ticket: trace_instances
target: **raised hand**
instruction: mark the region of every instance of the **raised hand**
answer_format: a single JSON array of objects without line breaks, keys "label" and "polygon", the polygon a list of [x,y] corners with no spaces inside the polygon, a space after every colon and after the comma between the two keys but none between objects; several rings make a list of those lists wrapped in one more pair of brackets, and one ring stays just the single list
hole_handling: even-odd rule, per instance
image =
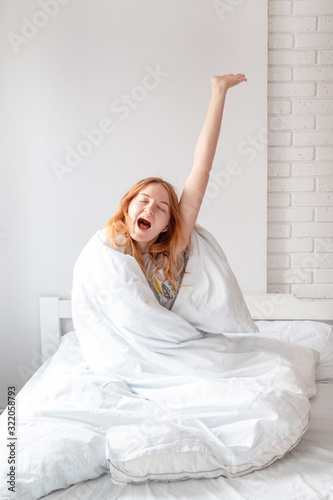
[{"label": "raised hand", "polygon": [[237,85],[247,80],[244,74],[229,74],[221,76],[215,76],[211,77],[212,89],[211,99],[205,121],[197,142],[194,153],[193,167],[186,181],[179,204],[181,218],[184,226],[184,231],[188,240],[193,229],[206,191],[218,141],[223,113],[224,105],[228,89]]},{"label": "raised hand", "polygon": [[225,91],[232,87],[233,87],[244,81],[246,82],[247,80],[244,74],[226,74],[228,75],[217,76],[213,76],[211,79],[212,86],[218,90],[223,90]]}]

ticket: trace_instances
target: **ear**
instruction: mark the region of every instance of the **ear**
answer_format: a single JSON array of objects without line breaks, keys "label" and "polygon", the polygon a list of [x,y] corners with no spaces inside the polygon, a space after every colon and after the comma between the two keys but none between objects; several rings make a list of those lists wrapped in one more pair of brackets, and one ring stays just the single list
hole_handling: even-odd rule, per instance
[{"label": "ear", "polygon": [[160,232],[162,233],[166,232],[168,230],[168,226],[167,226]]}]

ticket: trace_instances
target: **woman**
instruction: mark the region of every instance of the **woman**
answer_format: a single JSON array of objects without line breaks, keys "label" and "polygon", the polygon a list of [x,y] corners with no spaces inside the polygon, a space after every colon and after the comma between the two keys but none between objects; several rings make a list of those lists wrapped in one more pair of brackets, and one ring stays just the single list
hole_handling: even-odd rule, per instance
[{"label": "woman", "polygon": [[219,136],[225,100],[228,89],[242,82],[247,81],[244,74],[230,74],[211,77],[212,89],[211,99],[205,122],[199,137],[194,154],[194,164],[185,185],[179,202],[173,187],[167,182],[161,179],[152,177],[141,181],[134,185],[122,199],[118,211],[105,226],[107,240],[111,246],[130,254],[137,260],[149,283],[158,301],[167,309],[171,309],[178,292],[186,266],[189,240],[192,231],[195,225],[208,183]]},{"label": "woman", "polygon": [[[117,484],[242,475],[270,464],[297,444],[307,426],[310,406],[309,399],[314,393],[315,351],[256,336],[258,328],[252,319],[236,279],[221,248],[211,234],[200,226],[193,230],[207,185],[218,140],[225,97],[229,88],[247,79],[242,74],[212,78],[212,97],[205,123],[196,146],[193,168],[187,180],[179,203],[172,187],[160,179],[150,178],[137,183],[122,200],[118,211],[103,230],[99,230],[92,236],[75,263],[72,294],[73,324],[84,360],[81,385],[79,369],[75,374],[75,391],[80,396],[87,393],[89,420],[82,425],[97,430],[101,456],[113,482]],[[185,268],[189,273],[177,295]],[[144,274],[155,293],[158,303],[151,292]]]}]

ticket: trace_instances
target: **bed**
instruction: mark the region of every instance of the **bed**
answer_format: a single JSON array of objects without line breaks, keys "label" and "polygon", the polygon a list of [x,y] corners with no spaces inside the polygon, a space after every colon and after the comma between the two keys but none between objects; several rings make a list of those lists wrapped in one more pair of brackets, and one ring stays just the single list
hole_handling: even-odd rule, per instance
[{"label": "bed", "polygon": [[[270,294],[262,295],[245,295],[245,300],[259,331],[256,335],[280,339],[285,342],[303,345],[320,352],[320,360],[316,366],[316,393],[311,399],[311,417],[309,426],[297,445],[280,459],[266,467],[239,477],[223,477],[151,482],[140,484],[116,484],[111,481],[102,458],[96,456],[93,474],[91,468],[85,472],[87,478],[91,473],[91,479],[80,481],[78,475],[74,482],[70,475],[66,478],[68,486],[60,489],[57,480],[61,475],[63,480],[66,473],[61,464],[67,460],[67,469],[78,467],[79,454],[69,452],[59,460],[59,470],[55,472],[52,480],[40,489],[33,477],[34,461],[27,465],[28,477],[22,477],[28,486],[25,494],[18,494],[1,489],[0,499],[16,498],[25,499],[40,498],[40,492],[51,491],[43,498],[64,500],[85,499],[101,500],[122,499],[132,500],[169,499],[238,499],[275,500],[333,499],[333,334],[331,325],[333,318],[333,301],[302,301],[291,295]],[[39,424],[41,418],[48,420],[51,428],[62,410],[47,392],[43,393],[43,380],[47,380],[48,387],[56,387],[59,380],[68,378],[75,379],[85,366],[78,340],[71,321],[72,309],[70,300],[63,300],[56,297],[41,297],[40,302],[41,341],[44,363],[23,388],[17,398],[18,419],[17,424],[17,435],[20,440],[20,432],[25,429],[34,435],[37,442],[41,439]],[[70,421],[73,415],[74,422],[82,408],[69,408],[64,418]],[[50,454],[57,453],[57,441],[48,442]],[[6,412],[1,416],[3,427],[7,424]],[[8,470],[8,463],[2,462],[2,473]],[[40,442],[40,453],[48,456]],[[86,458],[83,450],[80,468]],[[149,433],[149,419],[145,424]],[[89,439],[86,419],[87,443]],[[20,483],[20,477],[16,477],[16,484]]]}]

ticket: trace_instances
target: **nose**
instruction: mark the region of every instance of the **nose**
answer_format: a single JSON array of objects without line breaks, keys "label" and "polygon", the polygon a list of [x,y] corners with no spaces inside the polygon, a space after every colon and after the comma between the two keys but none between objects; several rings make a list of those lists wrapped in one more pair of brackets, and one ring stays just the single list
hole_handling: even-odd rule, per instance
[{"label": "nose", "polygon": [[154,215],[154,203],[152,200],[150,203],[146,205],[145,210],[148,213]]}]

